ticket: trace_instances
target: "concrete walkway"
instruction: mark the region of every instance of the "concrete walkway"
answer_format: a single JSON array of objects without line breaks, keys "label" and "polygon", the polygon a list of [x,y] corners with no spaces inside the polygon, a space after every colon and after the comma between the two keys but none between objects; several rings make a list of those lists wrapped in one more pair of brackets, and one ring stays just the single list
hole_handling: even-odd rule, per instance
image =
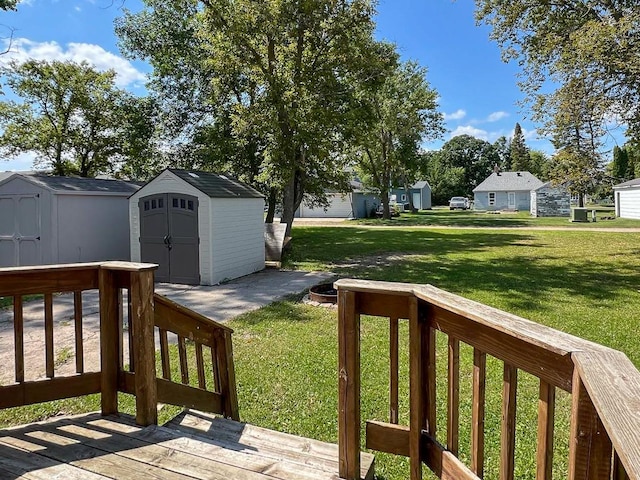
[{"label": "concrete walkway", "polygon": [[[211,286],[194,286],[167,284],[156,284],[156,292],[163,295],[216,321],[224,322],[238,315],[258,309],[288,295],[300,293],[312,286],[332,278],[332,274],[324,272],[283,271],[268,269],[221,285]],[[68,375],[75,373],[75,338],[73,294],[54,296],[54,355],[56,366],[56,375]],[[43,378],[45,370],[45,353],[43,300],[26,302],[23,309],[24,321],[25,378],[29,380]],[[83,292],[83,334],[85,371],[99,371],[99,322],[98,291]],[[11,384],[14,380],[14,337],[12,308],[0,310],[0,384]],[[128,357],[128,332],[124,331],[124,344],[125,364]]]}]

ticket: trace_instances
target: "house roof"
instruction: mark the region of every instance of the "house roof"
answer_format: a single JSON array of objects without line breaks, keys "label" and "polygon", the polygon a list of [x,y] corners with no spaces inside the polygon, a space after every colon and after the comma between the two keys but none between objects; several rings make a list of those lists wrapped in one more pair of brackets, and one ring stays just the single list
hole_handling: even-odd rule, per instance
[{"label": "house roof", "polygon": [[172,173],[210,197],[215,198],[264,198],[262,194],[253,188],[229,176],[208,172],[191,170],[171,169],[167,169]]},{"label": "house roof", "polygon": [[[116,193],[131,194],[141,187],[134,183],[121,180],[102,179],[75,177],[53,176],[38,174],[34,174],[16,173],[15,175],[37,185],[56,192],[67,192]],[[8,180],[11,175],[4,178]]]},{"label": "house roof", "polygon": [[640,178],[637,178],[632,180],[615,185],[613,188],[627,188],[636,186],[640,186]]},{"label": "house roof", "polygon": [[491,191],[528,191],[536,189],[544,184],[543,182],[529,172],[523,171],[521,172],[507,172],[493,173],[476,187],[472,192]]}]

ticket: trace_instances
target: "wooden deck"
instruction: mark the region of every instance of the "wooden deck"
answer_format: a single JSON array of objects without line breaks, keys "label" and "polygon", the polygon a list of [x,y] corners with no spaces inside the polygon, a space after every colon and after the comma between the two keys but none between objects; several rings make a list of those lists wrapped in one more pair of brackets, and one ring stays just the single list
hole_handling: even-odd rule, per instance
[{"label": "wooden deck", "polygon": [[[151,479],[176,480],[195,479],[305,479],[314,480],[338,478],[338,449],[336,445],[277,432],[195,411],[189,411],[181,414],[163,426],[139,427],[131,416],[102,416],[98,413],[55,418],[47,421],[13,428],[0,431],[0,478],[5,479],[120,479]],[[362,453],[362,478],[373,479],[373,455]]]}]

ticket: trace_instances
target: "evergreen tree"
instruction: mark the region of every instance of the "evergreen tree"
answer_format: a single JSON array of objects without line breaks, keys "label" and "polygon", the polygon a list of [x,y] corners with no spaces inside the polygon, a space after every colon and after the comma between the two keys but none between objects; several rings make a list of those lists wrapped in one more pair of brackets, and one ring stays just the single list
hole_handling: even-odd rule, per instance
[{"label": "evergreen tree", "polygon": [[529,150],[526,145],[524,136],[520,124],[516,123],[514,131],[514,135],[510,145],[511,171],[530,171],[530,161]]},{"label": "evergreen tree", "polygon": [[618,180],[623,181],[628,179],[629,169],[629,159],[628,154],[625,147],[621,147],[615,146],[613,150],[613,159],[611,171],[611,175]]}]

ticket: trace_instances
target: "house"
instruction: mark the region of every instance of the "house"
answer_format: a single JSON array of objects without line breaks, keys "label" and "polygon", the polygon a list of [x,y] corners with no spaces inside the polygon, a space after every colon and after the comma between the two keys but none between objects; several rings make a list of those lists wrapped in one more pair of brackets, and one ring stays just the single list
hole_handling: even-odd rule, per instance
[{"label": "house", "polygon": [[561,185],[552,186],[551,182],[546,182],[539,187],[531,191],[531,205],[530,212],[533,217],[569,217],[571,212],[571,195],[565,186]]},{"label": "house", "polygon": [[366,218],[372,216],[380,203],[380,199],[376,196],[370,193],[365,191],[361,182],[357,180],[350,181],[351,191],[347,193],[333,192],[327,193],[327,198],[329,205],[326,209],[322,207],[314,207],[310,206],[303,201],[295,214],[295,218]]},{"label": "house", "polygon": [[636,219],[640,219],[640,177],[614,186],[615,208],[616,216],[621,218]]},{"label": "house", "polygon": [[431,188],[428,182],[423,180],[424,181],[419,181],[412,185],[407,193],[404,188],[397,188],[392,190],[391,194],[396,196],[397,203],[404,205],[409,204],[409,195],[412,199],[414,208],[421,210],[432,209],[431,194]]},{"label": "house", "polygon": [[264,212],[264,197],[258,191],[230,177],[207,172],[172,169],[166,169],[132,195],[129,200],[131,260],[159,264],[155,280],[163,282],[210,285],[249,274],[265,268]]},{"label": "house", "polygon": [[129,240],[128,197],[138,189],[139,185],[119,180],[50,176],[42,174],[12,173],[0,179],[0,266],[18,266],[116,260],[129,261]]},{"label": "house", "polygon": [[543,182],[529,172],[523,171],[519,172],[494,172],[473,190],[474,196],[474,209],[495,211],[500,210],[523,210],[530,211],[531,205],[531,191],[542,186]]}]

